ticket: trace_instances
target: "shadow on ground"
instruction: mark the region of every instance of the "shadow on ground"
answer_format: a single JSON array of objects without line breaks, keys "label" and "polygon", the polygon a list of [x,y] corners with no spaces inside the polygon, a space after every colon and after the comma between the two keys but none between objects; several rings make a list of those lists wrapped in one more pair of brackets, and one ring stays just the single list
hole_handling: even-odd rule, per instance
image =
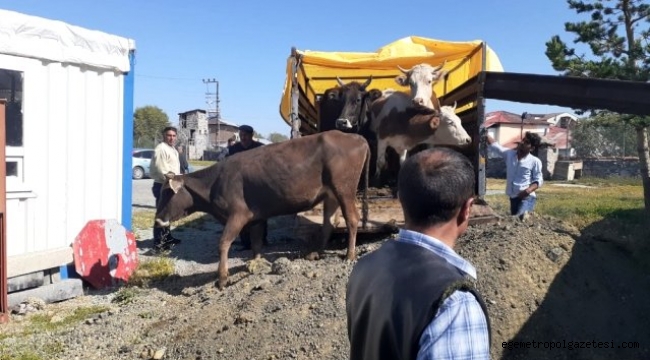
[{"label": "shadow on ground", "polygon": [[518,342],[530,342],[527,348],[506,348],[501,359],[650,359],[650,279],[649,248],[650,232],[642,210],[619,211],[585,229],[576,240],[570,260],[552,282],[548,292],[540,305],[512,340]]}]

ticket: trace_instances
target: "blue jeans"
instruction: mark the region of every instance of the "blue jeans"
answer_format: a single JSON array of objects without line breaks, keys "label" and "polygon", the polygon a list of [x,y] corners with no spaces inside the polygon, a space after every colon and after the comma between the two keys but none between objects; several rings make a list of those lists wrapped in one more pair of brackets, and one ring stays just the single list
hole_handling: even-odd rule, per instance
[{"label": "blue jeans", "polygon": [[527,212],[533,212],[536,202],[536,197],[532,196],[528,196],[524,199],[516,198],[510,198],[510,203],[511,215],[515,215],[520,216]]}]

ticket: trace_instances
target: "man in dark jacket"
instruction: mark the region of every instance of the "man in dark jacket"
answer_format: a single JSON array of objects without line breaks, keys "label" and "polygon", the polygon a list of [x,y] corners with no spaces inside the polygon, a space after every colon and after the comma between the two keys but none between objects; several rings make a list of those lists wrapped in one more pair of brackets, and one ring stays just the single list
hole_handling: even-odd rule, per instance
[{"label": "man in dark jacket", "polygon": [[474,198],[475,173],[471,162],[462,154],[446,148],[434,148],[417,153],[406,160],[401,167],[398,178],[398,194],[405,216],[405,229],[401,229],[397,240],[388,240],[377,250],[361,258],[355,266],[349,278],[346,298],[350,359],[357,360],[490,359],[489,320],[485,304],[473,285],[476,274],[475,268],[453,250],[458,237],[466,231]]},{"label": "man in dark jacket", "polygon": [[[239,128],[239,133],[240,141],[235,143],[234,145],[228,146],[228,154],[225,156],[228,157],[238,153],[262,146],[264,145],[260,142],[253,140],[254,131],[253,127],[246,125],[241,125]],[[263,244],[268,245],[267,235],[268,233],[268,222],[265,220],[257,224],[249,224],[242,229],[240,233],[240,238],[244,249],[251,249],[250,229],[254,226],[261,226],[263,231]]]}]

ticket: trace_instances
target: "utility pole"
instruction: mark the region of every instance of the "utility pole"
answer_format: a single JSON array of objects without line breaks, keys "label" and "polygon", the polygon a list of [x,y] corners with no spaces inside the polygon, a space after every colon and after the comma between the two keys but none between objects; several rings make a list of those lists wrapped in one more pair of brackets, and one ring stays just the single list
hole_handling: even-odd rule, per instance
[{"label": "utility pole", "polygon": [[[202,79],[203,83],[206,84],[206,94],[205,92],[206,99],[208,119],[212,117],[216,118],[217,123],[216,138],[217,146],[220,146],[220,134],[221,120],[219,102],[220,104],[219,95],[219,81],[213,78],[211,79]],[[216,86],[215,92],[210,92],[210,84],[215,84]],[[214,104],[214,107],[210,106]]]}]

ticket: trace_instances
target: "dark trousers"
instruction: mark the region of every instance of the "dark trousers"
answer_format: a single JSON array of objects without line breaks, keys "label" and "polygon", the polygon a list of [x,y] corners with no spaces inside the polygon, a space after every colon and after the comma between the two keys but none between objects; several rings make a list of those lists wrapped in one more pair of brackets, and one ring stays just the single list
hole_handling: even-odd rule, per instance
[{"label": "dark trousers", "polygon": [[[243,246],[247,249],[251,249],[252,240],[251,239],[251,234],[250,227],[254,224],[249,224],[243,228],[240,232],[239,236]],[[266,220],[261,221],[263,228],[263,244],[268,246],[267,234],[268,236],[268,221]]]},{"label": "dark trousers", "polygon": [[[166,236],[171,233],[169,226],[165,227],[159,227],[156,223],[154,219],[153,231],[153,235],[154,245],[161,243],[162,239]],[[162,185],[161,183],[154,182],[152,188],[152,192],[156,200],[156,209],[158,206]]]}]

